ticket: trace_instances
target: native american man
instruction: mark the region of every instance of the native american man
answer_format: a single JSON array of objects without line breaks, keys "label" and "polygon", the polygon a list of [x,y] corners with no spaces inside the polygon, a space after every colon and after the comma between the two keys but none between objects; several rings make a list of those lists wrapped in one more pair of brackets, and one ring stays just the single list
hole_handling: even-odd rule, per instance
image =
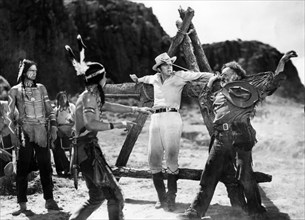
[{"label": "native american man", "polygon": [[[20,62],[19,69],[19,73],[17,79],[17,85],[13,86],[9,92],[9,96],[8,107],[9,105],[8,118],[10,119],[9,128],[12,134],[12,144],[18,148],[17,169],[16,183],[17,189],[17,202],[19,203],[20,209],[12,214],[17,215],[24,212],[27,216],[31,214],[26,206],[27,200],[28,175],[37,165],[40,172],[40,177],[43,190],[44,199],[46,200],[45,207],[52,210],[58,210],[60,209],[53,198],[53,191],[52,172],[50,150],[48,144],[48,131],[53,141],[56,139],[56,134],[57,130],[54,112],[51,105],[45,86],[36,82],[37,69],[37,65],[34,61],[28,60],[24,60]],[[19,112],[19,118],[17,122],[13,121],[14,117],[13,117],[15,106]],[[50,123],[50,131],[47,130],[48,120]]]},{"label": "native american man", "polygon": [[109,123],[102,120],[102,111],[109,111],[121,113],[127,112],[134,113],[136,112],[149,113],[151,108],[144,107],[140,108],[127,106],[114,103],[106,102],[103,88],[106,83],[106,72],[104,67],[100,63],[94,62],[84,62],[84,45],[79,35],[78,40],[81,54],[80,58],[82,62],[77,62],[70,47],[66,45],[66,48],[69,52],[78,76],[83,77],[85,82],[86,89],[79,97],[76,103],[76,110],[75,114],[76,118],[75,125],[76,138],[73,153],[73,164],[77,163],[84,178],[89,191],[89,199],[70,216],[70,220],[74,220],[87,219],[97,208],[101,206],[104,201],[107,200],[107,205],[109,220],[119,220],[123,219],[123,211],[124,201],[121,189],[110,168],[106,161],[99,145],[97,135],[99,131],[110,130],[116,128],[125,128],[130,129],[135,123],[128,121],[124,121]]}]

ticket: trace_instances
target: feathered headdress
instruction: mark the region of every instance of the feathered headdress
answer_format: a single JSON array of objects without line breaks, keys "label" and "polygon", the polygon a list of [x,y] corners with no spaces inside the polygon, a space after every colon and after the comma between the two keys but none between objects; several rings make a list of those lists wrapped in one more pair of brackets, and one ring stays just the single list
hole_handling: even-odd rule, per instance
[{"label": "feathered headdress", "polygon": [[85,61],[85,49],[86,47],[82,40],[81,36],[79,34],[77,37],[79,50],[80,52],[80,60],[79,62],[77,61],[74,53],[73,52],[73,51],[69,45],[66,45],[65,48],[69,54],[70,59],[76,71],[77,76],[84,75],[85,75],[86,70],[89,68],[86,62]]},{"label": "feathered headdress", "polygon": [[81,36],[79,34],[77,37],[80,54],[80,60],[79,62],[77,61],[73,52],[71,48],[67,45],[65,47],[69,54],[71,62],[74,67],[76,71],[77,76],[79,76],[83,75],[85,79],[88,84],[95,83],[99,83],[97,82],[101,79],[102,79],[104,73],[105,75],[105,69],[103,65],[97,62],[85,62],[85,49],[86,47],[82,40]]}]

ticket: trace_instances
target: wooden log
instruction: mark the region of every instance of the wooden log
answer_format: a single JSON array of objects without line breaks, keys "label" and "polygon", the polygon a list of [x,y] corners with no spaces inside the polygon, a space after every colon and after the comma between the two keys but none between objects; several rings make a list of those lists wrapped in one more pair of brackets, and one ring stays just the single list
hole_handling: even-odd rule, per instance
[{"label": "wooden log", "polygon": [[[181,45],[183,50],[184,56],[187,61],[186,63],[188,69],[197,72],[199,72],[199,69],[196,58],[194,54],[194,53],[191,40],[188,34],[185,34],[184,38]],[[178,29],[181,29],[182,23],[181,21],[176,21],[176,25]]]},{"label": "wooden log", "polygon": [[[202,102],[203,101],[199,100],[199,95],[201,92],[205,82],[201,84],[198,84],[198,82],[190,82],[185,86],[185,90],[188,92],[188,96],[195,97],[197,98],[200,109],[203,119],[204,122],[210,135],[210,137],[213,133],[213,123],[214,115],[212,114],[208,114],[208,110],[203,107],[205,106],[201,104]],[[186,63],[190,70],[198,72],[199,68],[197,62],[198,62],[196,56],[195,56],[193,47],[192,42],[189,36],[193,29],[191,29],[188,34],[186,34],[182,44],[183,50],[184,55]],[[177,21],[176,24],[178,28],[178,29],[182,26],[181,22]],[[192,94],[190,94],[191,90]]]},{"label": "wooden log", "polygon": [[[124,167],[116,167],[112,169],[112,170],[115,176],[120,178],[120,177],[141,178],[147,179],[152,178],[152,175],[150,170],[140,169],[135,169]],[[196,181],[200,180],[201,174],[203,170],[199,169],[179,168],[179,172],[178,177],[179,179],[196,180]],[[259,172],[254,172],[254,176],[256,180],[258,183],[267,182],[271,182],[272,180],[272,175],[267,174]],[[163,172],[164,179],[167,179],[168,174],[167,174],[166,170],[161,171]]]},{"label": "wooden log", "polygon": [[125,83],[121,84],[106,84],[104,88],[105,96],[111,98],[127,98],[129,97],[134,98],[141,99],[143,103],[145,102],[149,102],[153,101],[153,86],[148,84],[138,83]]},{"label": "wooden log", "polygon": [[134,94],[139,95],[140,93],[140,87],[138,86],[134,83],[124,83],[122,84],[106,84],[104,88],[103,89],[105,94]]},{"label": "wooden log", "polygon": [[185,16],[182,23],[180,30],[178,30],[178,31],[172,42],[168,51],[168,55],[171,57],[175,55],[177,52],[177,50],[182,42],[184,38],[185,34],[188,31],[189,27],[189,26],[194,15],[194,10],[189,7],[186,11],[185,14]]},{"label": "wooden log", "polygon": [[[193,31],[189,34],[189,36],[192,42],[192,44],[194,48],[194,53],[197,59],[197,61],[200,71],[205,72],[212,72],[212,70],[210,66],[206,56],[202,47],[202,45],[198,37],[198,35],[194,26],[192,22],[191,22],[189,26],[189,29]],[[180,16],[183,21],[185,17],[187,12],[181,8],[180,7],[179,12]]]},{"label": "wooden log", "polygon": [[[138,84],[132,83],[127,83],[125,84],[129,84],[126,86],[124,86],[125,83],[122,84],[110,84],[105,86],[105,91],[106,97],[125,98],[129,96],[131,97],[143,99],[143,102],[149,102],[153,101],[154,96],[153,93],[153,86],[147,84],[139,83]],[[198,97],[203,87],[207,82],[207,81],[202,80],[198,80],[187,84],[184,88],[182,94],[183,97],[195,98],[199,98]]]},{"label": "wooden log", "polygon": [[[115,165],[119,167],[120,166],[126,166],[127,163],[134,146],[135,143],[138,138],[139,134],[140,134],[145,123],[147,119],[148,115],[148,114],[139,113],[139,114],[137,117],[136,122],[137,124],[132,127],[128,133],[124,143],[122,147],[118,157]],[[144,105],[142,106],[151,107],[153,103],[151,102],[147,102],[142,104]]]}]

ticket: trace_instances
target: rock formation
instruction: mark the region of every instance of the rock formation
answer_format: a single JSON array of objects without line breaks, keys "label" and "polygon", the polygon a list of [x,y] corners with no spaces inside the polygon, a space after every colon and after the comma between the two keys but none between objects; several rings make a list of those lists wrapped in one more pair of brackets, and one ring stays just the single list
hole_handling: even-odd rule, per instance
[{"label": "rock formation", "polygon": [[[86,54],[87,60],[101,62],[105,67],[109,78],[115,83],[130,82],[129,74],[133,73],[142,76],[154,73],[151,68],[154,63],[154,59],[158,54],[168,50],[171,40],[160,25],[151,8],[147,8],[143,5],[125,0],[37,0],[23,1],[19,0],[0,0],[0,74],[6,78],[11,85],[15,85],[20,59],[26,58],[35,60],[38,64],[38,80],[46,86],[52,99],[59,90],[66,90],[72,95],[82,90],[82,83],[76,77],[74,71],[66,57],[64,47],[67,43],[77,52],[76,35],[81,34],[88,48]],[[236,40],[203,45],[205,51],[210,64],[214,71],[220,70],[222,64],[228,61],[235,60],[241,63],[248,73],[253,73],[276,69],[276,65],[282,54],[274,48],[261,42]],[[277,92],[281,96],[292,97],[300,102],[304,102],[304,86],[300,81],[296,68],[289,62],[285,70],[288,76],[287,80]],[[178,54],[178,64],[184,65],[182,54]],[[177,10],[177,20],[179,15]]]}]

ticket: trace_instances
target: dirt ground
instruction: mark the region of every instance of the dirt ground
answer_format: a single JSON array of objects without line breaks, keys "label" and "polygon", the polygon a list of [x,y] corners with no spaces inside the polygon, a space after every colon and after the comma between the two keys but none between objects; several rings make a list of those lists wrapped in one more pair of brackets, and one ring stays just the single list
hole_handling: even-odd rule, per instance
[{"label": "dirt ground", "polygon": [[[285,220],[292,219],[305,219],[304,209],[305,205],[304,182],[304,155],[305,151],[304,136],[304,105],[297,104],[288,100],[273,97],[268,99],[258,107],[256,115],[252,121],[257,133],[258,142],[253,150],[254,170],[271,174],[273,178],[271,182],[259,184],[264,205],[268,212],[265,219]],[[120,183],[124,192],[125,200],[124,214],[126,219],[149,219],[153,220],[160,219],[177,219],[177,215],[186,209],[196,194],[198,187],[198,182],[189,180],[178,180],[177,208],[176,212],[167,212],[162,209],[158,210],[154,208],[157,196],[151,180],[130,178],[125,177],[120,179]],[[0,219],[23,220],[27,219],[36,220],[67,220],[71,214],[88,196],[87,189],[83,180],[79,178],[79,189],[75,190],[72,179],[59,177],[55,174],[54,167],[54,191],[55,199],[63,209],[62,211],[54,211],[48,212],[44,207],[45,202],[40,191],[31,190],[31,187],[39,188],[39,182],[30,185],[30,191],[28,206],[36,215],[27,218],[24,214],[15,217],[10,213],[17,209],[16,195],[1,195]],[[184,105],[181,112],[184,122],[184,126],[179,161],[180,167],[202,169],[207,158],[209,137],[197,106],[188,107]],[[206,215],[218,220],[227,219],[250,219],[242,213],[232,210],[223,183],[218,183],[213,199]],[[99,133],[100,143],[109,165],[114,165],[127,133],[119,129]],[[129,158],[128,167],[148,169],[147,158],[147,147],[149,119],[148,119]],[[100,208],[91,215],[89,219],[94,220],[108,219],[105,202]],[[108,113],[106,118],[113,120],[120,118],[133,118],[129,115],[119,115]]]}]

